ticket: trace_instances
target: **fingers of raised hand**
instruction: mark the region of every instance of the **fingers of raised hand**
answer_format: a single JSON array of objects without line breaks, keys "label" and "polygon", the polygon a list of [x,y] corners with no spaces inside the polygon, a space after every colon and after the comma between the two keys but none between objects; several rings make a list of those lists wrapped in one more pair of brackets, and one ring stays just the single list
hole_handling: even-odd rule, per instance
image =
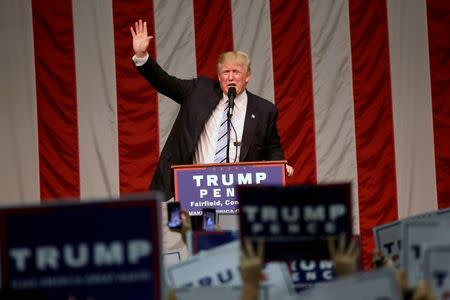
[{"label": "fingers of raised hand", "polygon": [[141,34],[143,33],[143,23],[141,19],[138,21],[138,33]]},{"label": "fingers of raised hand", "polygon": [[346,237],[345,234],[341,233],[339,236],[338,241],[338,247],[337,252],[340,254],[344,254],[345,252],[346,241]]},{"label": "fingers of raised hand", "polygon": [[142,21],[140,18],[139,20],[135,22],[134,30],[132,32],[134,31],[135,35],[147,34],[147,23]]},{"label": "fingers of raised hand", "polygon": [[352,239],[349,244],[348,248],[347,249],[347,255],[348,255],[353,258],[356,258],[358,256],[359,252],[356,241]]},{"label": "fingers of raised hand", "polygon": [[250,239],[246,238],[244,241],[244,252],[247,258],[251,258],[255,256],[255,252],[254,251],[253,246]]},{"label": "fingers of raised hand", "polygon": [[336,254],[335,242],[335,238],[331,236],[330,235],[327,239],[328,250],[331,258],[334,258]]},{"label": "fingers of raised hand", "polygon": [[264,238],[263,240],[262,238],[258,240],[257,250],[257,254],[258,258],[262,261],[264,258]]}]

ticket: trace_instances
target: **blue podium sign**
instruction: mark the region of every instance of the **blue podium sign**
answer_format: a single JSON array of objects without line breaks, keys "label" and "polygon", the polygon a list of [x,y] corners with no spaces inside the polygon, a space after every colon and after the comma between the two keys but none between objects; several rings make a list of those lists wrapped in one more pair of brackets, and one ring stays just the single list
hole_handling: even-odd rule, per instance
[{"label": "blue podium sign", "polygon": [[236,187],[240,185],[285,185],[285,161],[277,161],[275,162],[264,162],[244,163],[200,165],[174,166],[175,200],[180,202],[181,208],[187,211],[192,215],[200,215],[203,208],[215,208],[217,213],[237,213],[239,203],[237,198]]},{"label": "blue podium sign", "polygon": [[153,193],[114,201],[72,203],[67,204],[18,208],[9,208],[0,210],[0,244],[1,254],[2,288],[9,288],[15,290],[32,290],[48,299],[161,299],[161,243],[159,217],[160,209],[160,202]]},{"label": "blue podium sign", "polygon": [[351,202],[351,189],[350,184],[330,184],[328,185],[311,185],[280,187],[275,186],[269,187],[247,186],[239,187],[238,192],[240,207],[240,223],[241,239],[248,238],[255,242],[261,238],[265,239],[265,257],[267,261],[275,260],[324,259],[329,257],[327,247],[327,237],[345,233],[349,239],[352,235]]}]

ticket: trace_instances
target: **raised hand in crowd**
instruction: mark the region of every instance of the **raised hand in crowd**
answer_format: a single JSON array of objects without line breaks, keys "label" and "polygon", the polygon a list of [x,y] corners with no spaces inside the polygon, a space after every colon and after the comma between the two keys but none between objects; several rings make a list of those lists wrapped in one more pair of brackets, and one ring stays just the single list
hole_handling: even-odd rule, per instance
[{"label": "raised hand in crowd", "polygon": [[347,276],[357,271],[357,259],[359,254],[359,250],[356,243],[352,238],[348,246],[346,246],[346,237],[344,234],[340,234],[338,240],[338,246],[336,247],[335,238],[328,238],[328,249],[330,257],[334,264],[337,277]]},{"label": "raised hand in crowd", "polygon": [[135,28],[131,27],[130,28],[131,33],[132,35],[133,45],[133,49],[137,57],[142,58],[146,56],[147,55],[147,51],[149,44],[150,40],[154,37],[148,35],[147,26],[147,22],[143,22],[142,20],[137,21],[139,22],[135,22]]},{"label": "raised hand in crowd", "polygon": [[256,252],[250,240],[249,239],[245,239],[243,247],[241,247],[240,264],[240,271],[242,279],[243,286],[241,296],[241,300],[256,300],[258,299],[260,283],[264,261],[264,243],[262,239],[258,241]]}]

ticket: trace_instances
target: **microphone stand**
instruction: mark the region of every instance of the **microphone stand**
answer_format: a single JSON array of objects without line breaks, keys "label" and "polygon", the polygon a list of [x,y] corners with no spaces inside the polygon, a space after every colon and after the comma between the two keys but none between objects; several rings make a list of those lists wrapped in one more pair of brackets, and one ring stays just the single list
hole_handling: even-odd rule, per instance
[{"label": "microphone stand", "polygon": [[230,161],[229,156],[230,158],[230,136],[231,126],[232,110],[230,106],[228,107],[227,118],[227,141],[226,158],[226,162],[229,163]]},{"label": "microphone stand", "polygon": [[234,86],[230,86],[228,92],[228,102],[227,123],[227,141],[226,158],[226,162],[229,163],[230,161],[230,141],[231,125],[231,121],[233,113],[234,104],[234,100],[236,96],[236,90]]}]

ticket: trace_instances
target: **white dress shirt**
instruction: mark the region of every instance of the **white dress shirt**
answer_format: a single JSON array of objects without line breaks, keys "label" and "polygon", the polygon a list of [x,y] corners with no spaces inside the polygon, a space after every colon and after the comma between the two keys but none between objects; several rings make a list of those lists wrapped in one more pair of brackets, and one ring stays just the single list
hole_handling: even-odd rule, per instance
[{"label": "white dress shirt", "polygon": [[[219,102],[206,123],[201,134],[195,149],[194,154],[193,163],[197,164],[214,163],[214,159],[216,151],[216,146],[218,138],[218,134],[224,111],[227,107],[228,103],[228,96],[223,93],[223,97]],[[237,96],[234,101],[235,105],[231,122],[233,126],[230,133],[230,162],[238,162],[239,158],[246,112],[248,99],[245,89],[244,92]]]}]

